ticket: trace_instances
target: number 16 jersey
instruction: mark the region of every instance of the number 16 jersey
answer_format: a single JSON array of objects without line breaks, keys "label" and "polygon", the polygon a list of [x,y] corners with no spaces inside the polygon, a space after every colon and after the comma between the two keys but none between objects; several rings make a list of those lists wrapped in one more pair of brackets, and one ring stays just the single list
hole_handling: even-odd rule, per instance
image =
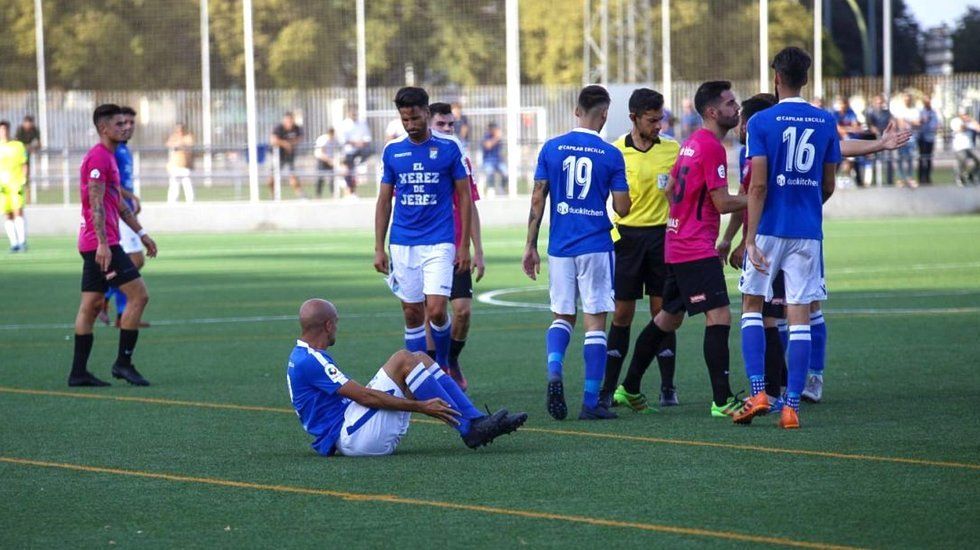
[{"label": "number 16 jersey", "polygon": [[534,181],[548,181],[551,199],[548,255],[559,257],[571,257],[591,253],[613,251],[613,244],[610,232],[612,225],[605,206],[611,192],[628,192],[624,159],[620,150],[603,140],[597,132],[582,128],[576,128],[570,132],[552,139],[545,143],[539,155]]},{"label": "number 16 jersey", "polygon": [[840,145],[834,116],[824,110],[811,106],[801,97],[782,99],[779,104],[756,114],[749,121],[747,128],[747,157],[767,157],[767,194],[757,230],[758,234],[778,237],[822,240],[823,173],[825,164],[835,164],[841,161]]},{"label": "number 16 jersey", "polygon": [[711,191],[727,186],[727,156],[723,145],[713,133],[706,129],[702,128],[692,134],[681,148],[671,174],[674,179],[674,186],[667,191],[670,208],[666,234],[665,261],[672,264],[684,263],[717,256],[715,245],[719,233],[720,215],[710,196]]}]

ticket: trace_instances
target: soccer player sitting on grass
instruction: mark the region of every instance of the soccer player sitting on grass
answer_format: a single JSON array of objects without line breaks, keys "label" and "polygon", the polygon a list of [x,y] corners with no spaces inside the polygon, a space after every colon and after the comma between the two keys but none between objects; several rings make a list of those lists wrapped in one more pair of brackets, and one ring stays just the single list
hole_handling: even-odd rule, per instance
[{"label": "soccer player sitting on grass", "polygon": [[289,358],[287,369],[287,383],[291,401],[305,430],[314,437],[312,448],[322,455],[375,456],[392,454],[408,428],[411,412],[420,412],[454,426],[468,447],[475,448],[488,444],[497,437],[514,431],[527,420],[526,413],[509,414],[505,408],[489,416],[478,412],[456,383],[425,353],[401,350],[392,355],[367,385],[363,386],[344,376],[326,350],[335,344],[339,318],[336,308],[323,299],[309,299],[301,305],[299,317],[302,332]]}]

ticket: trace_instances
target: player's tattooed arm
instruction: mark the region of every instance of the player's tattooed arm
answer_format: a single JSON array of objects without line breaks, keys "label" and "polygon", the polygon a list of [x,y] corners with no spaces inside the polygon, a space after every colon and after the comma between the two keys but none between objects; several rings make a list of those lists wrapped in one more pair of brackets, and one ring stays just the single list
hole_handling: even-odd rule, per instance
[{"label": "player's tattooed arm", "polygon": [[531,206],[528,221],[528,233],[527,246],[537,248],[537,242],[541,224],[543,220],[546,200],[549,188],[547,180],[536,180],[534,183]]},{"label": "player's tattooed arm", "polygon": [[528,231],[526,248],[522,260],[523,271],[534,281],[540,270],[540,257],[537,251],[538,236],[543,218],[549,186],[547,180],[535,180],[532,195],[531,207],[528,222]]},{"label": "player's tattooed arm", "polygon": [[90,181],[88,187],[88,194],[93,226],[99,244],[107,244],[107,239],[105,220],[105,212],[104,203],[105,185],[101,182]]}]

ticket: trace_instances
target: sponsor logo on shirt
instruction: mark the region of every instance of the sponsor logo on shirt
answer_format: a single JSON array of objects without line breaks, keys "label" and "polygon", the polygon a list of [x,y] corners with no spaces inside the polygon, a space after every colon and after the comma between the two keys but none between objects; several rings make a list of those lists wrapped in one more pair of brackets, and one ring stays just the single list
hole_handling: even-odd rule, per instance
[{"label": "sponsor logo on shirt", "polygon": [[410,152],[404,152],[400,153],[393,154],[393,158],[401,158],[410,156],[413,154]]},{"label": "sponsor logo on shirt", "polygon": [[795,186],[820,187],[820,182],[807,177],[803,177],[787,179],[783,174],[778,174],[776,180],[778,186],[782,187],[786,185]]},{"label": "sponsor logo on shirt", "polygon": [[685,146],[680,149],[679,156],[690,157],[696,156],[695,155],[695,149],[692,149],[694,148],[687,146]]},{"label": "sponsor logo on shirt", "polygon": [[594,217],[607,216],[606,212],[602,210],[597,210],[589,208],[570,207],[567,203],[561,202],[556,205],[556,210],[559,215],[573,214],[578,215],[590,216]]}]

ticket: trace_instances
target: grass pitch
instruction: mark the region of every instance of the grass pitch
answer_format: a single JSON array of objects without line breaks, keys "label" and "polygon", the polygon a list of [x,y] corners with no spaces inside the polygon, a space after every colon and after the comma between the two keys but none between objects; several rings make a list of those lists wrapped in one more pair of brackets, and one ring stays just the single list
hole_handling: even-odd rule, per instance
[{"label": "grass pitch", "polygon": [[[786,433],[765,417],[746,429],[708,416],[709,387],[701,353],[702,319],[690,319],[679,333],[677,384],[682,405],[649,417],[625,413],[617,422],[552,421],[544,409],[544,332],[550,321],[546,290],[520,274],[523,229],[487,231],[488,274],[476,293],[500,290],[493,298],[507,305],[475,304],[472,333],[462,358],[475,403],[530,412],[526,428],[477,452],[465,448],[449,428],[417,418],[395,456],[377,459],[322,458],[315,455],[289,406],[284,379],[284,363],[298,332],[294,316],[301,301],[315,295],[333,300],[341,312],[340,335],[332,354],[347,374],[364,383],[403,341],[400,308],[372,267],[372,237],[365,232],[160,236],[161,255],[143,271],[152,296],[134,362],[154,386],[73,390],[64,385],[72,355],[71,324],[77,307],[80,261],[71,238],[35,238],[30,253],[0,257],[3,319],[0,326],[0,545],[5,548],[128,545],[155,547],[395,547],[632,546],[636,547],[755,546],[967,547],[980,538],[980,423],[975,409],[980,401],[980,217],[828,222],[826,248],[830,300],[824,308],[830,332],[824,404],[803,406],[801,431]],[[98,326],[90,369],[106,379],[117,345],[116,330]],[[577,412],[582,373],[580,326],[567,354],[566,387],[572,414]],[[732,379],[734,388],[746,388],[737,329],[732,329]],[[644,382],[647,393],[655,396],[660,377],[653,366]],[[638,313],[633,337],[649,316]]]}]

